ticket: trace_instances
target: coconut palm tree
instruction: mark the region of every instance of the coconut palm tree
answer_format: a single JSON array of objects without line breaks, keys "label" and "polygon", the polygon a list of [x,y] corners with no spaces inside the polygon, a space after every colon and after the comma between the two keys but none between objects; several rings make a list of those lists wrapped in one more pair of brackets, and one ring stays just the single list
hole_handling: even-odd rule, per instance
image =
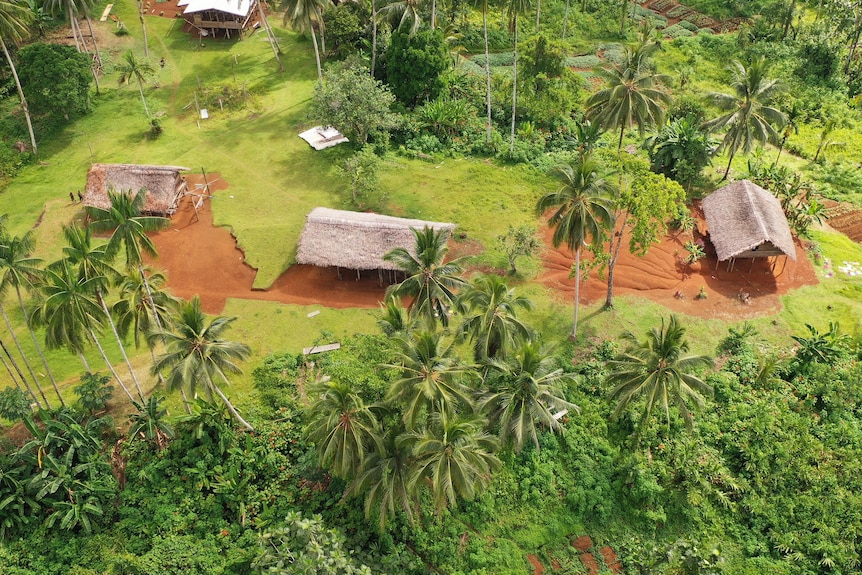
[{"label": "coconut palm tree", "polygon": [[606,364],[610,372],[605,381],[614,386],[609,397],[617,402],[612,417],[617,418],[636,398],[645,397],[645,403],[637,434],[642,432],[654,409],[658,405],[665,413],[668,425],[670,425],[670,405],[674,404],[682,416],[688,428],[692,428],[692,416],[689,402],[699,407],[704,405],[704,395],[711,394],[712,388],[692,372],[697,369],[713,367],[713,359],[704,355],[684,355],[689,349],[688,341],[684,339],[685,329],[673,314],[667,322],[663,317],[661,328],[652,328],[642,343],[630,331],[623,336],[629,343],[628,349]]},{"label": "coconut palm tree", "polygon": [[381,314],[377,321],[377,324],[385,335],[389,336],[406,334],[410,329],[409,317],[406,314],[400,298],[394,296],[386,297],[385,302],[380,304]]},{"label": "coconut palm tree", "polygon": [[246,344],[220,339],[236,318],[220,316],[208,321],[202,310],[199,297],[195,296],[191,301],[182,304],[178,315],[174,320],[172,329],[156,330],[150,337],[164,341],[166,350],[152,367],[152,373],[168,372],[166,380],[170,389],[188,388],[192,397],[200,386],[210,401],[214,394],[218,396],[235,419],[248,430],[254,429],[239,413],[222,390],[220,384],[230,385],[227,374],[237,374],[243,372],[236,362],[247,359],[251,350]]},{"label": "coconut palm tree", "polygon": [[409,33],[411,37],[419,30],[422,22],[419,11],[423,0],[393,0],[386,3],[378,12],[378,14],[389,21],[393,29],[401,30],[406,24],[410,23],[410,28]]},{"label": "coconut palm tree", "polygon": [[306,430],[306,436],[316,447],[320,465],[329,469],[338,477],[348,479],[354,476],[368,453],[374,452],[383,453],[383,447],[380,425],[375,415],[348,383],[325,381],[309,389],[309,396],[315,398],[307,411],[310,417],[310,421]]},{"label": "coconut palm tree", "polygon": [[119,82],[120,85],[127,85],[134,79],[137,83],[147,119],[151,118],[143,91],[143,84],[147,82],[155,73],[155,68],[146,58],[142,59],[137,58],[132,50],[128,50],[123,57],[123,62],[117,65],[117,69],[120,73]]},{"label": "coconut palm tree", "polygon": [[496,275],[484,275],[478,277],[466,288],[459,295],[457,306],[464,319],[459,328],[459,334],[472,339],[474,347],[474,360],[481,361],[502,356],[519,341],[529,341],[532,337],[532,329],[517,317],[518,310],[532,310],[533,304],[528,298],[515,295],[514,289],[510,289],[503,279]]},{"label": "coconut palm tree", "polygon": [[512,111],[511,122],[510,155],[514,153],[515,127],[517,96],[517,67],[518,45],[518,16],[527,12],[530,8],[530,0],[509,0],[507,8],[507,13],[509,26],[509,30],[513,35],[513,48],[514,52],[513,67]]},{"label": "coconut palm tree", "polygon": [[108,190],[110,205],[108,210],[92,206],[87,207],[87,212],[91,219],[90,225],[97,232],[113,231],[106,248],[108,257],[113,257],[123,248],[127,270],[137,269],[147,294],[156,328],[161,328],[161,315],[156,308],[156,301],[151,291],[146,271],[143,266],[143,256],[157,257],[155,246],[147,234],[164,229],[171,223],[168,218],[156,216],[141,216],[146,200],[146,190],[142,189],[133,194]]},{"label": "coconut palm tree", "polygon": [[145,401],[132,401],[138,413],[129,414],[130,425],[127,434],[130,441],[140,438],[155,445],[158,451],[165,450],[168,440],[174,438],[174,431],[166,418],[168,412],[166,408],[162,406],[165,398],[161,396],[153,395]]},{"label": "coconut palm tree", "polygon": [[109,286],[119,281],[121,277],[120,273],[111,266],[112,256],[108,250],[110,244],[93,247],[92,242],[91,227],[84,228],[80,226],[63,226],[63,231],[67,244],[63,249],[65,258],[63,262],[71,269],[76,269],[80,280],[85,282],[92,289],[97,301],[101,308],[103,315],[109,326],[134,383],[139,398],[143,401],[143,392],[136,373],[129,359],[113,318],[107,305],[105,295],[108,290]]},{"label": "coconut palm tree", "polygon": [[301,32],[309,31],[311,33],[315,54],[318,76],[318,82],[322,85],[323,81],[321,61],[315,29],[315,24],[323,28],[323,22],[322,11],[326,4],[323,0],[281,0],[279,7],[284,13],[283,20],[284,24],[290,25],[292,29]]},{"label": "coconut palm tree", "polygon": [[143,271],[148,272],[149,293],[139,269],[129,270],[119,283],[119,298],[111,308],[119,333],[125,338],[131,330],[136,348],[140,347],[142,340],[152,331],[170,323],[172,315],[178,308],[180,300],[171,295],[164,289],[166,282],[164,274],[157,272],[153,273],[149,267],[145,267]]},{"label": "coconut palm tree", "polygon": [[0,0],[0,46],[12,73],[21,103],[29,133],[34,155],[38,155],[37,146],[28,105],[13,61],[6,45],[6,38],[17,43],[24,39],[28,34],[28,26],[34,16],[27,4],[18,0]]},{"label": "coconut palm tree", "polygon": [[403,511],[412,525],[414,518],[414,509],[417,505],[416,489],[410,485],[410,466],[412,462],[412,437],[390,431],[386,436],[384,452],[371,452],[364,458],[357,474],[345,491],[344,498],[364,495],[364,508],[367,519],[376,513],[378,520],[378,527],[382,533],[388,519],[394,517],[397,512]]},{"label": "coconut palm tree", "polygon": [[767,66],[765,59],[761,58],[751,62],[747,67],[738,61],[732,62],[729,67],[732,76],[731,85],[733,93],[710,93],[709,98],[724,114],[706,122],[704,126],[711,130],[728,128],[720,146],[729,152],[729,160],[722,181],[727,178],[735,154],[741,149],[745,154],[750,153],[755,143],[763,145],[769,141],[778,142],[778,131],[787,121],[786,115],[778,109],[767,105],[783,88],[777,80],[766,78]]},{"label": "coconut palm tree", "polygon": [[558,179],[562,182],[557,191],[546,194],[538,201],[536,211],[538,215],[542,215],[551,208],[555,209],[548,221],[549,226],[554,228],[553,244],[556,248],[563,244],[575,253],[575,306],[572,339],[576,337],[578,320],[581,267],[580,262],[582,248],[592,243],[600,242],[613,227],[614,223],[613,195],[614,191],[613,184],[600,173],[600,166],[588,155],[576,158],[571,164],[563,164],[557,167],[554,172]]},{"label": "coconut palm tree", "polygon": [[579,408],[565,399],[563,385],[574,378],[556,366],[555,359],[534,342],[524,342],[517,351],[504,360],[494,360],[490,363],[491,371],[488,378],[490,390],[481,400],[481,408],[489,413],[489,417],[499,426],[499,438],[502,445],[511,441],[516,452],[520,452],[529,439],[539,449],[538,429],[540,425],[554,432],[562,430],[559,414],[564,410],[578,412]]},{"label": "coconut palm tree", "polygon": [[460,365],[453,351],[454,342],[446,343],[439,333],[426,331],[397,339],[400,349],[398,356],[398,363],[384,366],[400,370],[402,376],[392,384],[387,395],[387,401],[402,407],[404,421],[409,429],[414,429],[420,417],[439,409],[453,411],[460,405],[470,405],[470,391],[460,380],[470,369],[466,366]]},{"label": "coconut palm tree", "polygon": [[43,273],[38,267],[41,260],[29,256],[35,249],[35,241],[31,231],[20,237],[10,237],[2,238],[2,230],[0,230],[0,299],[10,286],[14,287],[25,324],[28,328],[33,343],[62,407],[65,403],[33,329],[29,321],[29,317],[22,296],[22,287],[28,291],[33,290]]},{"label": "coconut palm tree", "polygon": [[662,125],[664,117],[664,106],[670,102],[670,96],[661,86],[670,82],[669,76],[654,73],[649,64],[649,57],[659,46],[655,43],[645,43],[632,50],[627,48],[622,62],[599,70],[598,74],[605,82],[605,87],[588,98],[586,114],[589,119],[598,123],[605,130],[620,129],[618,151],[621,147],[625,130],[637,125],[641,135],[647,126]]},{"label": "coconut palm tree", "polygon": [[[70,260],[61,260],[48,267],[45,273],[45,280],[40,286],[41,298],[31,317],[34,324],[45,327],[45,344],[50,349],[65,347],[83,358],[83,352],[88,341],[95,344],[103,360],[113,376],[132,402],[134,397],[114,369],[104,350],[96,333],[105,317],[104,310],[95,295],[105,280],[101,275],[85,276],[75,273]],[[86,371],[91,371],[83,359]]]},{"label": "coconut palm tree", "polygon": [[458,498],[469,500],[490,484],[490,474],[502,466],[495,454],[499,444],[495,438],[483,431],[483,419],[473,416],[460,416],[441,410],[432,414],[429,426],[410,434],[414,439],[413,455],[416,459],[412,466],[408,489],[416,489],[421,482],[429,482],[434,503],[438,509],[456,505]]},{"label": "coconut palm tree", "polygon": [[413,298],[410,308],[411,319],[424,318],[431,326],[439,320],[444,327],[448,326],[449,316],[448,310],[454,305],[455,290],[467,284],[458,274],[462,273],[462,264],[464,259],[460,258],[443,263],[448,250],[445,245],[448,232],[444,230],[437,231],[427,226],[422,230],[411,229],[416,240],[415,249],[411,251],[401,246],[384,255],[384,260],[391,262],[403,271],[407,277],[403,282],[390,286],[387,290],[387,296],[392,296]]}]

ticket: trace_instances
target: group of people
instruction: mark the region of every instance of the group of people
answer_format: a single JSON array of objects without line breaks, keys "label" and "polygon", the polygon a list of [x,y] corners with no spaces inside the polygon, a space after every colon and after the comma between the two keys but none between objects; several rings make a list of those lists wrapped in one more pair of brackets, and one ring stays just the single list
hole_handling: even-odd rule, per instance
[{"label": "group of people", "polygon": [[[79,190],[77,191],[77,195],[78,201],[82,202],[84,197],[82,192],[83,191]],[[70,191],[69,194],[70,200],[73,204],[75,201],[75,193]]]}]

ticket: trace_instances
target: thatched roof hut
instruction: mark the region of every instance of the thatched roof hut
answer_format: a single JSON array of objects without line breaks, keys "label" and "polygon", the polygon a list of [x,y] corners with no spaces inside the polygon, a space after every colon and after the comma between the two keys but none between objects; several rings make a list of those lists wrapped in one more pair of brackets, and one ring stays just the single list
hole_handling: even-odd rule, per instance
[{"label": "thatched roof hut", "polygon": [[384,260],[383,256],[395,248],[402,247],[413,250],[416,240],[410,228],[421,229],[427,226],[437,230],[453,231],[456,226],[452,224],[401,218],[376,214],[346,211],[317,207],[307,217],[307,221],[300,238],[297,254],[297,263],[324,267],[334,267],[358,270],[399,270],[394,264]]},{"label": "thatched roof hut", "polygon": [[740,180],[723,187],[703,199],[702,205],[709,231],[710,239],[715,249],[719,262],[737,258],[754,258],[786,255],[796,262],[796,250],[790,229],[779,200],[768,191],[748,180]]},{"label": "thatched roof hut", "polygon": [[108,190],[137,193],[141,189],[146,189],[146,201],[141,214],[168,217],[176,211],[179,197],[186,191],[186,183],[179,173],[190,169],[185,167],[175,166],[120,164],[93,164],[88,172],[83,204],[107,210],[110,206]]}]

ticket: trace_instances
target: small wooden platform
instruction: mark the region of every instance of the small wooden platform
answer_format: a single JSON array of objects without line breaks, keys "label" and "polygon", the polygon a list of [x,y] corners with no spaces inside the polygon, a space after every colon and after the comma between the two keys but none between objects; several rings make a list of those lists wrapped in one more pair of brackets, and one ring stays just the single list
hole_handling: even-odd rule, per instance
[{"label": "small wooden platform", "polygon": [[100,21],[103,22],[107,21],[109,15],[112,9],[114,4],[108,4],[105,8],[100,18]]},{"label": "small wooden platform", "polygon": [[308,355],[331,351],[340,349],[340,343],[332,343],[334,344],[329,344],[304,348],[303,349],[303,355]]}]

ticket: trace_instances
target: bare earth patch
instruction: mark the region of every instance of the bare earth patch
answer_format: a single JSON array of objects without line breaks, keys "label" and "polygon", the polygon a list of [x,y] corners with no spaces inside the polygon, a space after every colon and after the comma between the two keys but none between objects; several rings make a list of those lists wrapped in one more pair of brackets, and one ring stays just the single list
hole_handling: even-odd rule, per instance
[{"label": "bare earth patch", "polygon": [[[733,320],[744,319],[776,313],[781,309],[780,296],[793,289],[818,283],[815,272],[802,246],[796,241],[796,263],[785,257],[753,260],[737,260],[734,271],[729,271],[725,262],[718,265],[710,243],[706,242],[707,257],[692,266],[683,262],[687,253],[683,245],[691,236],[668,235],[658,244],[651,247],[644,257],[635,256],[627,250],[628,237],[623,237],[624,244],[616,266],[614,288],[614,295],[633,294],[645,297],[674,311],[701,317]],[[543,256],[545,270],[539,280],[556,291],[561,301],[571,301],[574,295],[574,279],[569,277],[574,260],[573,254],[566,247],[556,248],[551,247],[552,231],[545,227],[543,234],[547,248]],[[593,273],[586,282],[581,282],[580,303],[593,303],[606,298],[607,283]],[[706,299],[696,299],[701,287],[706,295]]]}]

